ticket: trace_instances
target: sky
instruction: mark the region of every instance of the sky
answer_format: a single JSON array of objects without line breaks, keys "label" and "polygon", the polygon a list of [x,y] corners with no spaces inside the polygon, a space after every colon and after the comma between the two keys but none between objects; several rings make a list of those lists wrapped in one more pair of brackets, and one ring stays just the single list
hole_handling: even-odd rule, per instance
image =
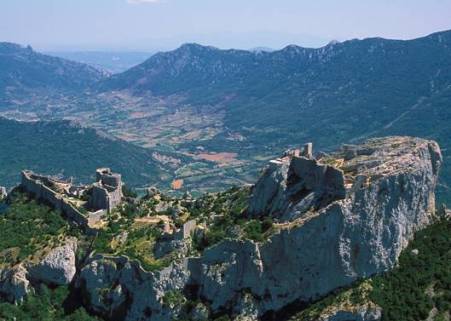
[{"label": "sky", "polygon": [[291,43],[307,47],[319,47],[333,40],[341,41],[355,38],[378,37],[397,39],[411,39],[451,28],[451,0],[176,0],[0,0],[0,40],[28,45],[43,51],[58,50],[68,51],[91,50],[124,51],[152,51],[173,49],[186,42],[193,42],[224,48],[238,48],[247,49],[261,47],[279,49]]}]

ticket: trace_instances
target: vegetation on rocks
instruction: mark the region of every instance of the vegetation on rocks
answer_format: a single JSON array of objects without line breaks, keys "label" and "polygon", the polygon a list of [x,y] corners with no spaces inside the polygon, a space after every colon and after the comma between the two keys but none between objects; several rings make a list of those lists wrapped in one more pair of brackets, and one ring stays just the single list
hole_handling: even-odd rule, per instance
[{"label": "vegetation on rocks", "polygon": [[451,311],[451,271],[450,267],[451,257],[451,220],[443,220],[417,233],[415,239],[404,251],[399,260],[399,266],[385,275],[373,278],[373,290],[370,296],[372,301],[383,308],[383,321],[395,321],[420,320],[427,319],[432,309],[436,309],[435,320],[439,320]]},{"label": "vegetation on rocks", "polygon": [[401,255],[399,261],[399,266],[387,273],[362,282],[353,287],[331,295],[313,305],[291,318],[292,321],[312,321],[331,312],[340,310],[351,311],[360,306],[365,305],[372,307],[380,307],[382,311],[382,321],[401,321],[426,320],[430,315],[432,320],[442,321],[447,319],[451,310],[451,272],[449,268],[451,260],[451,221],[443,219],[417,233],[414,239]]},{"label": "vegetation on rocks", "polygon": [[172,290],[174,291],[170,291],[166,292],[163,298],[163,304],[171,308],[179,307],[183,305],[185,303],[186,299],[183,294],[179,291]]},{"label": "vegetation on rocks", "polygon": [[11,266],[25,260],[36,260],[40,255],[53,246],[56,246],[70,231],[69,224],[64,220],[60,214],[46,206],[41,205],[27,196],[16,190],[10,197],[12,201],[6,205],[6,209],[0,215],[0,267]]},{"label": "vegetation on rocks", "polygon": [[197,219],[197,221],[206,225],[205,234],[194,237],[194,246],[200,253],[206,248],[218,243],[223,240],[229,237],[234,239],[239,238],[244,239],[248,239],[260,242],[264,241],[271,233],[273,226],[272,220],[268,218],[261,220],[251,219],[246,216],[246,212],[250,190],[247,188],[240,188],[234,187],[224,192],[215,194],[207,194],[194,202],[189,208],[191,215]]},{"label": "vegetation on rocks", "polygon": [[147,224],[142,225],[135,223],[134,219],[138,217],[139,207],[128,204],[122,206],[109,217],[107,223],[97,234],[92,245],[96,253],[115,255],[125,255],[131,258],[139,261],[144,268],[151,271],[160,269],[168,264],[167,260],[158,260],[154,258],[153,249],[156,241],[161,234],[161,232],[158,226]]},{"label": "vegetation on rocks", "polygon": [[50,290],[47,286],[43,285],[38,288],[36,293],[29,295],[21,305],[15,305],[7,303],[0,303],[0,321],[34,321],[38,320],[47,321],[99,321],[99,319],[88,314],[83,307],[70,307],[69,300],[70,293],[68,287],[62,286]]}]

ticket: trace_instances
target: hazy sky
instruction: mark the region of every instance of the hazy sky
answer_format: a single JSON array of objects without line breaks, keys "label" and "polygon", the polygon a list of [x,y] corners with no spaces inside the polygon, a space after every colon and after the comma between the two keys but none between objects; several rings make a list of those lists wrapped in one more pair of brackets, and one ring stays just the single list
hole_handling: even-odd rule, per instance
[{"label": "hazy sky", "polygon": [[293,43],[305,46],[319,46],[333,39],[342,40],[377,36],[391,38],[408,39],[451,28],[451,0],[179,0],[0,0],[0,40],[28,44],[41,50],[151,50],[173,48],[184,42],[198,42],[225,48],[251,48],[259,46],[277,48]]}]

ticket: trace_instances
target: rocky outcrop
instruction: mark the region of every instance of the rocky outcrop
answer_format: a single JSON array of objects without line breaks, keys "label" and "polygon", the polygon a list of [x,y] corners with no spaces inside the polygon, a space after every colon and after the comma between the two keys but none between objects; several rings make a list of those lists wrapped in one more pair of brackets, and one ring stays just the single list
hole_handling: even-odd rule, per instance
[{"label": "rocky outcrop", "polygon": [[0,296],[9,302],[16,303],[20,303],[33,288],[32,284],[44,283],[51,286],[66,285],[70,283],[76,274],[76,265],[75,254],[77,247],[77,241],[74,237],[65,241],[64,245],[54,248],[37,264],[22,263],[11,268],[0,270]]},{"label": "rocky outcrop", "polygon": [[173,291],[181,292],[187,284],[189,277],[189,268],[186,262],[174,264],[158,272],[147,272],[142,269],[139,264],[124,257],[115,258],[102,256],[96,256],[90,260],[86,266],[82,269],[77,284],[82,291],[86,306],[96,313],[106,317],[110,320],[154,320],[163,321],[176,319],[181,306],[171,307],[165,304],[164,296]]},{"label": "rocky outcrop", "polygon": [[[410,137],[390,137],[371,140],[360,146],[347,146],[338,152],[318,160],[302,156],[290,155],[271,163],[253,190],[249,208],[249,216],[261,218],[270,216],[276,220],[275,231],[267,241],[259,243],[248,240],[228,239],[204,251],[203,256],[187,259],[182,263],[174,264],[160,272],[146,272],[126,258],[95,257],[82,269],[78,283],[90,309],[115,320],[120,316],[125,320],[169,320],[177,316],[178,310],[165,307],[165,294],[189,289],[192,295],[207,303],[213,315],[227,311],[239,320],[253,320],[297,302],[307,302],[321,298],[334,289],[349,285],[359,279],[389,270],[394,267],[401,252],[412,238],[415,232],[430,223],[434,217],[435,207],[434,192],[442,159],[438,145],[434,142]],[[377,320],[380,311],[338,311],[326,320]]]},{"label": "rocky outcrop", "polygon": [[[434,216],[435,207],[434,192],[441,161],[440,149],[435,142],[405,137],[393,137],[372,140],[361,146],[352,147],[352,153],[341,151],[325,162],[335,160],[339,167],[324,165],[319,161],[310,163],[314,172],[327,173],[331,166],[335,173],[342,172],[345,180],[346,196],[337,200],[330,199],[316,210],[314,206],[297,214],[299,206],[311,192],[304,194],[304,198],[291,198],[286,196],[290,186],[315,186],[306,184],[308,174],[299,176],[290,182],[290,172],[300,158],[292,158],[275,169],[268,169],[255,187],[252,202],[257,204],[250,212],[289,218],[278,225],[279,231],[263,244],[256,244],[250,241],[227,241],[207,250],[199,263],[200,295],[209,301],[213,310],[238,304],[244,291],[252,294],[256,301],[260,315],[272,310],[278,310],[295,301],[308,301],[319,298],[336,288],[347,285],[358,279],[391,269],[415,232],[431,222]],[[258,203],[266,200],[266,204],[260,204],[260,212],[256,210]],[[322,181],[327,176],[312,175]],[[307,189],[315,194],[317,188]],[[266,198],[270,194],[276,196]]]},{"label": "rocky outcrop", "polygon": [[8,196],[6,188],[2,186],[0,186],[0,200],[1,200],[7,197]]},{"label": "rocky outcrop", "polygon": [[196,305],[192,310],[190,314],[190,320],[195,321],[208,321],[209,319],[209,312],[208,307],[204,304],[200,302],[196,304]]},{"label": "rocky outcrop", "polygon": [[172,240],[168,239],[170,240],[162,240],[160,241],[155,244],[154,253],[154,258],[159,259],[170,253],[177,251],[179,256],[185,256],[189,249],[189,244],[184,240]]},{"label": "rocky outcrop", "polygon": [[253,189],[251,200],[248,211],[250,215],[256,217],[267,216],[271,216],[283,221],[292,220],[299,217],[305,212],[313,210],[317,210],[335,200],[344,199],[346,195],[344,172],[334,167],[323,164],[314,159],[310,159],[302,156],[292,156],[272,161],[262,176]]},{"label": "rocky outcrop", "polygon": [[28,273],[25,267],[21,263],[11,269],[4,270],[0,270],[0,296],[12,303],[18,303],[22,302],[26,295],[30,292],[31,288],[29,280],[27,278]]},{"label": "rocky outcrop", "polygon": [[371,293],[373,290],[372,282],[365,281],[356,286],[354,286],[347,290],[341,292],[333,297],[332,300],[324,300],[291,317],[288,321],[366,321],[380,321],[382,318],[382,308],[373,302],[371,298]]},{"label": "rocky outcrop", "polygon": [[372,309],[367,309],[363,308],[352,312],[343,310],[337,311],[331,315],[326,317],[315,320],[316,321],[380,321],[382,318],[382,311],[380,308]]},{"label": "rocky outcrop", "polygon": [[66,285],[71,283],[76,273],[76,260],[77,240],[73,238],[65,240],[64,245],[54,248],[36,265],[29,268],[29,274],[31,279],[50,285]]}]

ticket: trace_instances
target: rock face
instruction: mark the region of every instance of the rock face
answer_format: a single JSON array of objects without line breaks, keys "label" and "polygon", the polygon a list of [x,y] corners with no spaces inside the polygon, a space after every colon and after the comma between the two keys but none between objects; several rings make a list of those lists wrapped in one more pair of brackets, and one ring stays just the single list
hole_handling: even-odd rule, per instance
[{"label": "rock face", "polygon": [[335,200],[344,199],[346,195],[346,190],[344,184],[345,181],[343,172],[331,166],[319,163],[317,160],[308,158],[301,156],[291,156],[272,161],[262,176],[253,189],[253,193],[249,207],[249,214],[256,217],[260,216],[271,216],[283,220],[291,220],[300,216],[304,213],[310,210],[317,210]]},{"label": "rock face", "polygon": [[37,265],[30,267],[29,272],[31,279],[45,283],[49,285],[65,285],[70,284],[76,273],[76,261],[77,239],[67,239],[64,245],[51,250],[49,254]]},{"label": "rock face", "polygon": [[114,258],[110,257],[98,256],[93,258],[82,270],[77,282],[86,300],[85,304],[93,311],[104,316],[110,320],[156,320],[161,321],[177,319],[178,312],[181,307],[172,308],[166,305],[164,301],[165,294],[175,291],[181,292],[187,284],[189,277],[187,262],[176,264],[155,273],[144,271],[136,262],[132,262],[125,257]]},{"label": "rock face", "polygon": [[14,303],[18,303],[22,302],[26,295],[30,292],[31,288],[29,280],[27,278],[27,271],[25,267],[21,264],[9,270],[0,270],[0,296],[5,298],[8,301]]},{"label": "rock face", "polygon": [[8,301],[14,303],[18,303],[22,302],[26,295],[32,290],[31,281],[37,283],[41,282],[52,286],[59,285],[66,285],[70,283],[76,274],[75,254],[77,247],[77,239],[71,238],[66,240],[65,245],[52,249],[37,265],[25,264],[20,264],[9,269],[0,270],[0,297],[4,297]]},{"label": "rock face", "polygon": [[282,217],[285,223],[279,225],[280,231],[263,244],[256,244],[252,242],[228,241],[206,251],[200,262],[200,272],[201,295],[212,302],[212,309],[218,309],[240,299],[238,293],[249,290],[258,300],[260,314],[273,310],[277,310],[296,300],[306,301],[321,297],[336,288],[349,284],[355,280],[388,270],[394,266],[401,251],[412,237],[414,232],[431,222],[435,208],[434,192],[441,161],[440,149],[435,142],[405,137],[393,137],[368,141],[365,145],[351,147],[334,155],[333,159],[341,166],[332,169],[334,179],[328,181],[327,176],[315,175],[322,166],[320,173],[327,173],[330,167],[317,162],[310,163],[314,174],[312,181],[334,182],[331,189],[342,192],[342,188],[335,184],[340,171],[345,180],[346,192],[343,199],[334,200],[329,198],[330,203],[324,204],[317,211],[314,206],[297,213],[299,206],[310,193],[304,193],[304,198],[289,198],[290,187],[299,185],[315,187],[306,190],[316,192],[315,186],[305,183],[310,176],[307,172],[290,181],[290,173],[300,160],[306,164],[306,160],[294,157],[276,165],[272,164],[255,187],[250,209],[252,215],[257,213]]},{"label": "rock face", "polygon": [[0,187],[0,200],[1,200],[7,197],[8,193],[7,195],[7,191],[5,187],[1,186]]},{"label": "rock face", "polygon": [[[318,160],[294,155],[272,162],[254,188],[249,208],[249,215],[256,217],[272,216],[276,221],[274,234],[265,242],[259,243],[248,240],[226,240],[204,251],[201,257],[187,259],[184,264],[174,265],[158,273],[145,272],[129,260],[98,257],[93,259],[81,272],[79,285],[86,293],[87,305],[100,314],[112,316],[122,314],[125,320],[169,320],[178,314],[164,306],[163,297],[169,291],[180,291],[187,288],[195,289],[195,296],[208,303],[212,313],[228,311],[239,319],[256,319],[267,313],[282,309],[291,303],[318,299],[333,290],[350,284],[355,281],[393,268],[401,252],[412,238],[415,232],[430,223],[434,216],[435,207],[434,192],[442,159],[438,145],[434,142],[410,137],[390,137],[371,140],[362,145],[344,147],[341,151]],[[344,313],[333,316],[328,320],[377,320],[377,313],[373,316],[360,313],[349,315]]]},{"label": "rock face", "polygon": [[316,321],[380,321],[382,318],[382,312],[380,308],[379,309],[369,310],[364,309],[353,312],[345,311],[338,311],[331,315],[325,318],[322,318]]}]

